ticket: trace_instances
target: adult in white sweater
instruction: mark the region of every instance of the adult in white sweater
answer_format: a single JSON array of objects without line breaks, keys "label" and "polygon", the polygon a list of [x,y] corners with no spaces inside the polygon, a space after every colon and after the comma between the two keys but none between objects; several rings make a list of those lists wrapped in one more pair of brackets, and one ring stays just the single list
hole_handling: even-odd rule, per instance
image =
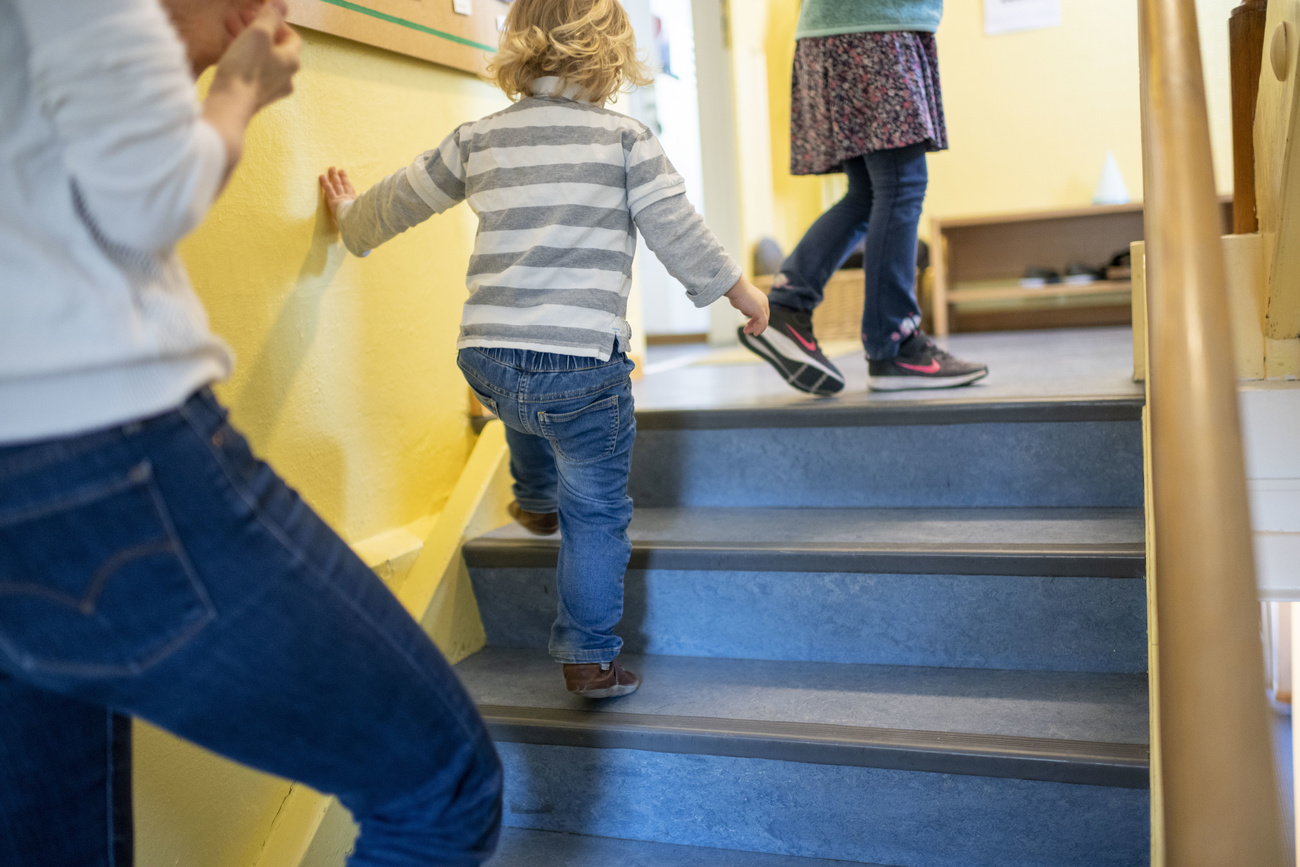
[{"label": "adult in white sweater", "polygon": [[[299,39],[284,22],[283,0],[163,0],[69,0],[0,0],[0,864],[51,867],[131,864],[130,717],[141,717],[229,757],[338,795],[362,826],[351,865],[479,865],[491,853],[500,819],[500,767],[480,719],[443,658],[383,585],[266,465],[256,460],[207,387],[230,373],[231,354],[211,332],[173,247],[202,220],[242,153],[245,126],[262,107],[289,93],[298,62]],[[199,106],[191,76],[219,59],[209,97]]]}]

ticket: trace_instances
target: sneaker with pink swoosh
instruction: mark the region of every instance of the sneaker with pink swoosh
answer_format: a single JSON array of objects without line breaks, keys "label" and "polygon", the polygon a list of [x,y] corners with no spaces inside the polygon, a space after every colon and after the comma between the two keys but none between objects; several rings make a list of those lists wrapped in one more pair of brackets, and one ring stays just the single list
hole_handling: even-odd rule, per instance
[{"label": "sneaker with pink swoosh", "polygon": [[770,312],[769,327],[762,335],[752,336],[739,329],[739,338],[742,344],[771,364],[792,387],[808,393],[825,396],[837,393],[844,388],[844,377],[831,361],[822,353],[812,330],[811,314],[772,304]]},{"label": "sneaker with pink swoosh", "polygon": [[891,359],[869,360],[869,389],[876,391],[891,391],[958,387],[978,381],[988,375],[987,365],[957,359],[940,348],[925,333],[917,331],[900,344],[898,356]]}]

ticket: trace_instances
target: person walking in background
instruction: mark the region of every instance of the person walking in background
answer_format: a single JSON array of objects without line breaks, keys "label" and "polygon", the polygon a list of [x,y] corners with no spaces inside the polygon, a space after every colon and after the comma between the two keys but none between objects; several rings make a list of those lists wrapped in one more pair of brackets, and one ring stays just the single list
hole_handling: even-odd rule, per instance
[{"label": "person walking in background", "polygon": [[832,395],[843,389],[844,377],[822,351],[812,331],[812,312],[822,301],[825,284],[864,237],[865,297],[861,333],[868,361],[869,389],[885,391],[962,386],[987,376],[986,366],[953,358],[923,333],[916,293],[917,232],[928,181],[926,153],[947,149],[935,36],[942,14],[943,0],[804,0],[796,34],[791,113],[791,170],[794,175],[848,174],[848,194],[814,223],[775,275],[770,293],[771,327],[763,336],[740,333],[741,342],[770,363],[793,388],[817,395]]},{"label": "person walking in background", "polygon": [[458,363],[478,398],[505,423],[516,499],[511,514],[532,533],[562,533],[557,572],[558,615],[551,632],[550,653],[563,667],[567,690],[592,699],[631,694],[639,680],[616,661],[623,640],[613,632],[622,616],[624,575],[630,556],[631,499],[626,495],[635,430],[626,313],[637,230],[699,308],[724,297],[748,319],[744,332],[759,335],[767,325],[768,301],[741,273],[685,197],[685,185],[648,127],[603,106],[627,84],[647,84],[627,15],[616,0],[514,0],[492,69],[496,82],[516,104],[501,112],[460,126],[443,143],[358,197],[345,172],[332,167],[319,179],[348,249],[358,256],[464,200],[480,218],[458,344]]},{"label": "person walking in background", "polygon": [[[137,716],[224,756],[338,796],[360,826],[352,867],[473,867],[486,861],[495,845],[501,818],[501,764],[474,705],[432,642],[381,582],[267,465],[257,460],[208,387],[231,373],[230,351],[213,335],[174,248],[203,218],[242,155],[246,126],[259,110],[290,93],[301,46],[279,0],[0,0],[0,553],[0,864],[27,867],[129,866],[133,860],[130,719]],[[208,96],[199,106],[192,75],[219,58]]]}]

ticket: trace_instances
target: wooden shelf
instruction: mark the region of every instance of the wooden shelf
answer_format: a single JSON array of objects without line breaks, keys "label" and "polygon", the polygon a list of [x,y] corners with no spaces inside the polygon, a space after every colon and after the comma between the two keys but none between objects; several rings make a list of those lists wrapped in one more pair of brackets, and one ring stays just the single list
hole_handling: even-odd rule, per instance
[{"label": "wooden shelf", "polygon": [[1085,284],[1056,283],[1038,287],[1025,287],[1018,285],[983,286],[951,289],[947,294],[949,304],[1039,298],[1091,296],[1132,293],[1131,281],[1096,281]]},{"label": "wooden shelf", "polygon": [[1143,204],[1139,202],[1120,205],[1090,206],[1068,209],[1061,209],[1042,211],[1000,213],[971,217],[943,219],[946,228],[962,228],[995,225],[1000,226],[1019,223],[1039,223],[1056,220],[1065,220],[1082,217],[1089,218],[1128,214],[1143,214]]},{"label": "wooden shelf", "polygon": [[[960,314],[960,306],[1001,301],[1055,300],[1060,303],[995,311],[1004,327],[1041,327],[1061,318],[1057,314],[1070,308],[1072,324],[1114,323],[1116,305],[1090,301],[1089,297],[1131,295],[1130,281],[1100,281],[1083,284],[1058,283],[1036,288],[1019,286],[1019,277],[1032,267],[1063,270],[1074,262],[1100,269],[1144,236],[1142,204],[1129,204],[934,220],[931,240],[934,274],[929,330],[941,337],[949,332],[950,314]],[[1231,199],[1220,199],[1225,233],[1231,229]],[[988,314],[988,309],[967,309],[971,317]]]}]

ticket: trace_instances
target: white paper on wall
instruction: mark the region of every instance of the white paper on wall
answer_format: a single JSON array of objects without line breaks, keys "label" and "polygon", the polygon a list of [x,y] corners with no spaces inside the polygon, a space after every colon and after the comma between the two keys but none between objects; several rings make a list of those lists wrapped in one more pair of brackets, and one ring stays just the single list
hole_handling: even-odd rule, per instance
[{"label": "white paper on wall", "polygon": [[984,0],[985,14],[985,30],[987,35],[995,35],[1026,30],[1041,29],[1061,26],[1062,22],[1061,0]]}]

